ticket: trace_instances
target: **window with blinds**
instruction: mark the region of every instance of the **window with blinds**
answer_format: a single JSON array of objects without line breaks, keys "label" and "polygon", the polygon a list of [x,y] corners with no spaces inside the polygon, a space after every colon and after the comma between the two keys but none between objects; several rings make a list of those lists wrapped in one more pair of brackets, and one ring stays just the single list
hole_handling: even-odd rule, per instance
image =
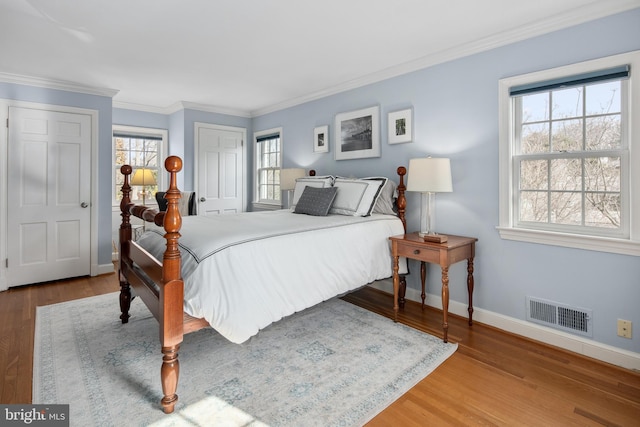
[{"label": "window with blinds", "polygon": [[640,171],[632,165],[640,164],[639,145],[640,120],[630,112],[640,105],[640,91],[632,85],[640,66],[640,51],[610,57],[500,80],[500,224],[498,228],[503,238],[564,246],[640,255],[640,193],[631,190],[640,184]]},{"label": "window with blinds", "polygon": [[127,164],[133,167],[133,174],[139,169],[145,168],[153,177],[153,181],[149,184],[132,186],[131,198],[134,203],[142,203],[143,198],[146,204],[155,202],[154,196],[160,185],[162,189],[163,177],[162,171],[164,156],[163,152],[166,144],[167,134],[166,130],[121,126],[113,126],[113,203],[118,205],[122,198],[121,189],[123,182],[123,176],[120,171],[121,166]]},{"label": "window with blinds", "polygon": [[281,205],[280,176],[282,153],[282,129],[272,129],[265,131],[259,132],[255,134],[256,171],[256,202],[261,203],[277,205]]}]

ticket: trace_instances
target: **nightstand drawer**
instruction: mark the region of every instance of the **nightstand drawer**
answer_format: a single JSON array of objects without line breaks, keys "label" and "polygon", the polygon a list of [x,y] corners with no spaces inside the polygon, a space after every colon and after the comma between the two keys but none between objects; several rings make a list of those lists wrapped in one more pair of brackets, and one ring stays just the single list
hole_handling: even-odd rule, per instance
[{"label": "nightstand drawer", "polygon": [[397,248],[398,254],[399,256],[421,261],[439,263],[440,250],[436,248],[432,249],[424,247],[424,245],[420,246],[414,246],[410,244],[402,244],[398,243]]}]

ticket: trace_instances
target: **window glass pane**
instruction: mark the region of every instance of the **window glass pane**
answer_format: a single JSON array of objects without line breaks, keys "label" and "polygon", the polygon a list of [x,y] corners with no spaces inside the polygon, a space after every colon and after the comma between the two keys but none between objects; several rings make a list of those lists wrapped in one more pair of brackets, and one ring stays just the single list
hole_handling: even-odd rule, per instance
[{"label": "window glass pane", "polygon": [[618,192],[621,190],[620,183],[621,179],[620,172],[620,157],[597,157],[595,158],[589,158],[585,159],[585,188],[587,191]]},{"label": "window glass pane", "polygon": [[621,112],[621,81],[615,81],[586,86],[586,114],[591,115],[613,113],[617,113]]},{"label": "window glass pane", "polygon": [[553,223],[571,225],[582,225],[582,202],[581,193],[577,192],[551,192],[551,217],[550,221]]},{"label": "window glass pane", "polygon": [[561,190],[582,191],[582,163],[580,159],[553,159],[551,162],[551,189],[556,190]]},{"label": "window glass pane", "polygon": [[549,93],[537,93],[539,94],[526,95],[521,97],[522,109],[522,121],[523,123],[549,120]]},{"label": "window glass pane", "polygon": [[621,115],[606,115],[586,119],[586,150],[598,150],[617,149],[621,148]]},{"label": "window glass pane", "polygon": [[604,228],[616,228],[620,226],[621,213],[620,200],[619,194],[590,193],[588,192],[585,194],[586,202],[585,225],[590,226]]},{"label": "window glass pane", "polygon": [[549,152],[550,148],[549,137],[549,123],[547,122],[522,126],[521,135],[521,152],[524,154],[529,154]]},{"label": "window glass pane", "polygon": [[279,178],[280,156],[281,148],[280,143],[280,139],[277,135],[257,142],[257,151],[260,153],[257,177],[257,185],[259,189],[259,201],[280,201],[280,195]]},{"label": "window glass pane", "polygon": [[548,192],[522,191],[520,199],[520,220],[528,222],[542,222],[546,223],[548,220]]},{"label": "window glass pane", "polygon": [[583,120],[579,119],[572,120],[561,120],[552,123],[552,151],[581,151],[583,147]]},{"label": "window glass pane", "polygon": [[520,163],[521,176],[520,177],[520,188],[523,190],[548,190],[548,162],[545,160],[527,160]]},{"label": "window glass pane", "polygon": [[584,87],[582,86],[560,90],[552,91],[552,119],[558,119],[575,117],[579,117],[583,115],[583,99]]},{"label": "window glass pane", "polygon": [[[122,200],[121,188],[123,181],[123,177],[120,171],[120,166],[126,164],[132,165],[134,171],[138,168],[143,167],[150,169],[157,183],[159,178],[160,162],[159,152],[161,145],[159,140],[153,139],[147,139],[143,136],[119,136],[113,138],[115,159],[115,200]],[[153,199],[153,194],[158,191],[158,184],[152,186],[148,185],[144,186],[132,186],[131,198],[134,203],[142,201],[147,202]]]}]

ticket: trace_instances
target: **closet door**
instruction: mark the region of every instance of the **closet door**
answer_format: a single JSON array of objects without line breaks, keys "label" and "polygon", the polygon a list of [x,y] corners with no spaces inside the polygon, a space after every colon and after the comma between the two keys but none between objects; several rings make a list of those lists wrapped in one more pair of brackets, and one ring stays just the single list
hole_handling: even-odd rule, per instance
[{"label": "closet door", "polygon": [[196,137],[196,154],[197,170],[195,187],[199,215],[210,215],[243,212],[243,186],[244,174],[243,161],[244,149],[243,144],[246,133],[245,129],[225,127],[201,123],[196,123],[195,133]]},{"label": "closet door", "polygon": [[7,277],[9,286],[16,286],[90,274],[90,231],[91,209],[90,203],[92,122],[90,115],[45,110],[11,107],[9,111],[8,156],[8,262]]}]

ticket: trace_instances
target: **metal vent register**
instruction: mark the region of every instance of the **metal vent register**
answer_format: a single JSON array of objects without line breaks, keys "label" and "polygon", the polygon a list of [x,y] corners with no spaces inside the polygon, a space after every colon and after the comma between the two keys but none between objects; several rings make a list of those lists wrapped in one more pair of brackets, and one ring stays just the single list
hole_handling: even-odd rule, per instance
[{"label": "metal vent register", "polygon": [[527,320],[561,330],[586,336],[592,337],[593,333],[591,324],[592,316],[592,310],[574,307],[559,303],[530,297],[526,297],[527,310],[526,314]]}]

